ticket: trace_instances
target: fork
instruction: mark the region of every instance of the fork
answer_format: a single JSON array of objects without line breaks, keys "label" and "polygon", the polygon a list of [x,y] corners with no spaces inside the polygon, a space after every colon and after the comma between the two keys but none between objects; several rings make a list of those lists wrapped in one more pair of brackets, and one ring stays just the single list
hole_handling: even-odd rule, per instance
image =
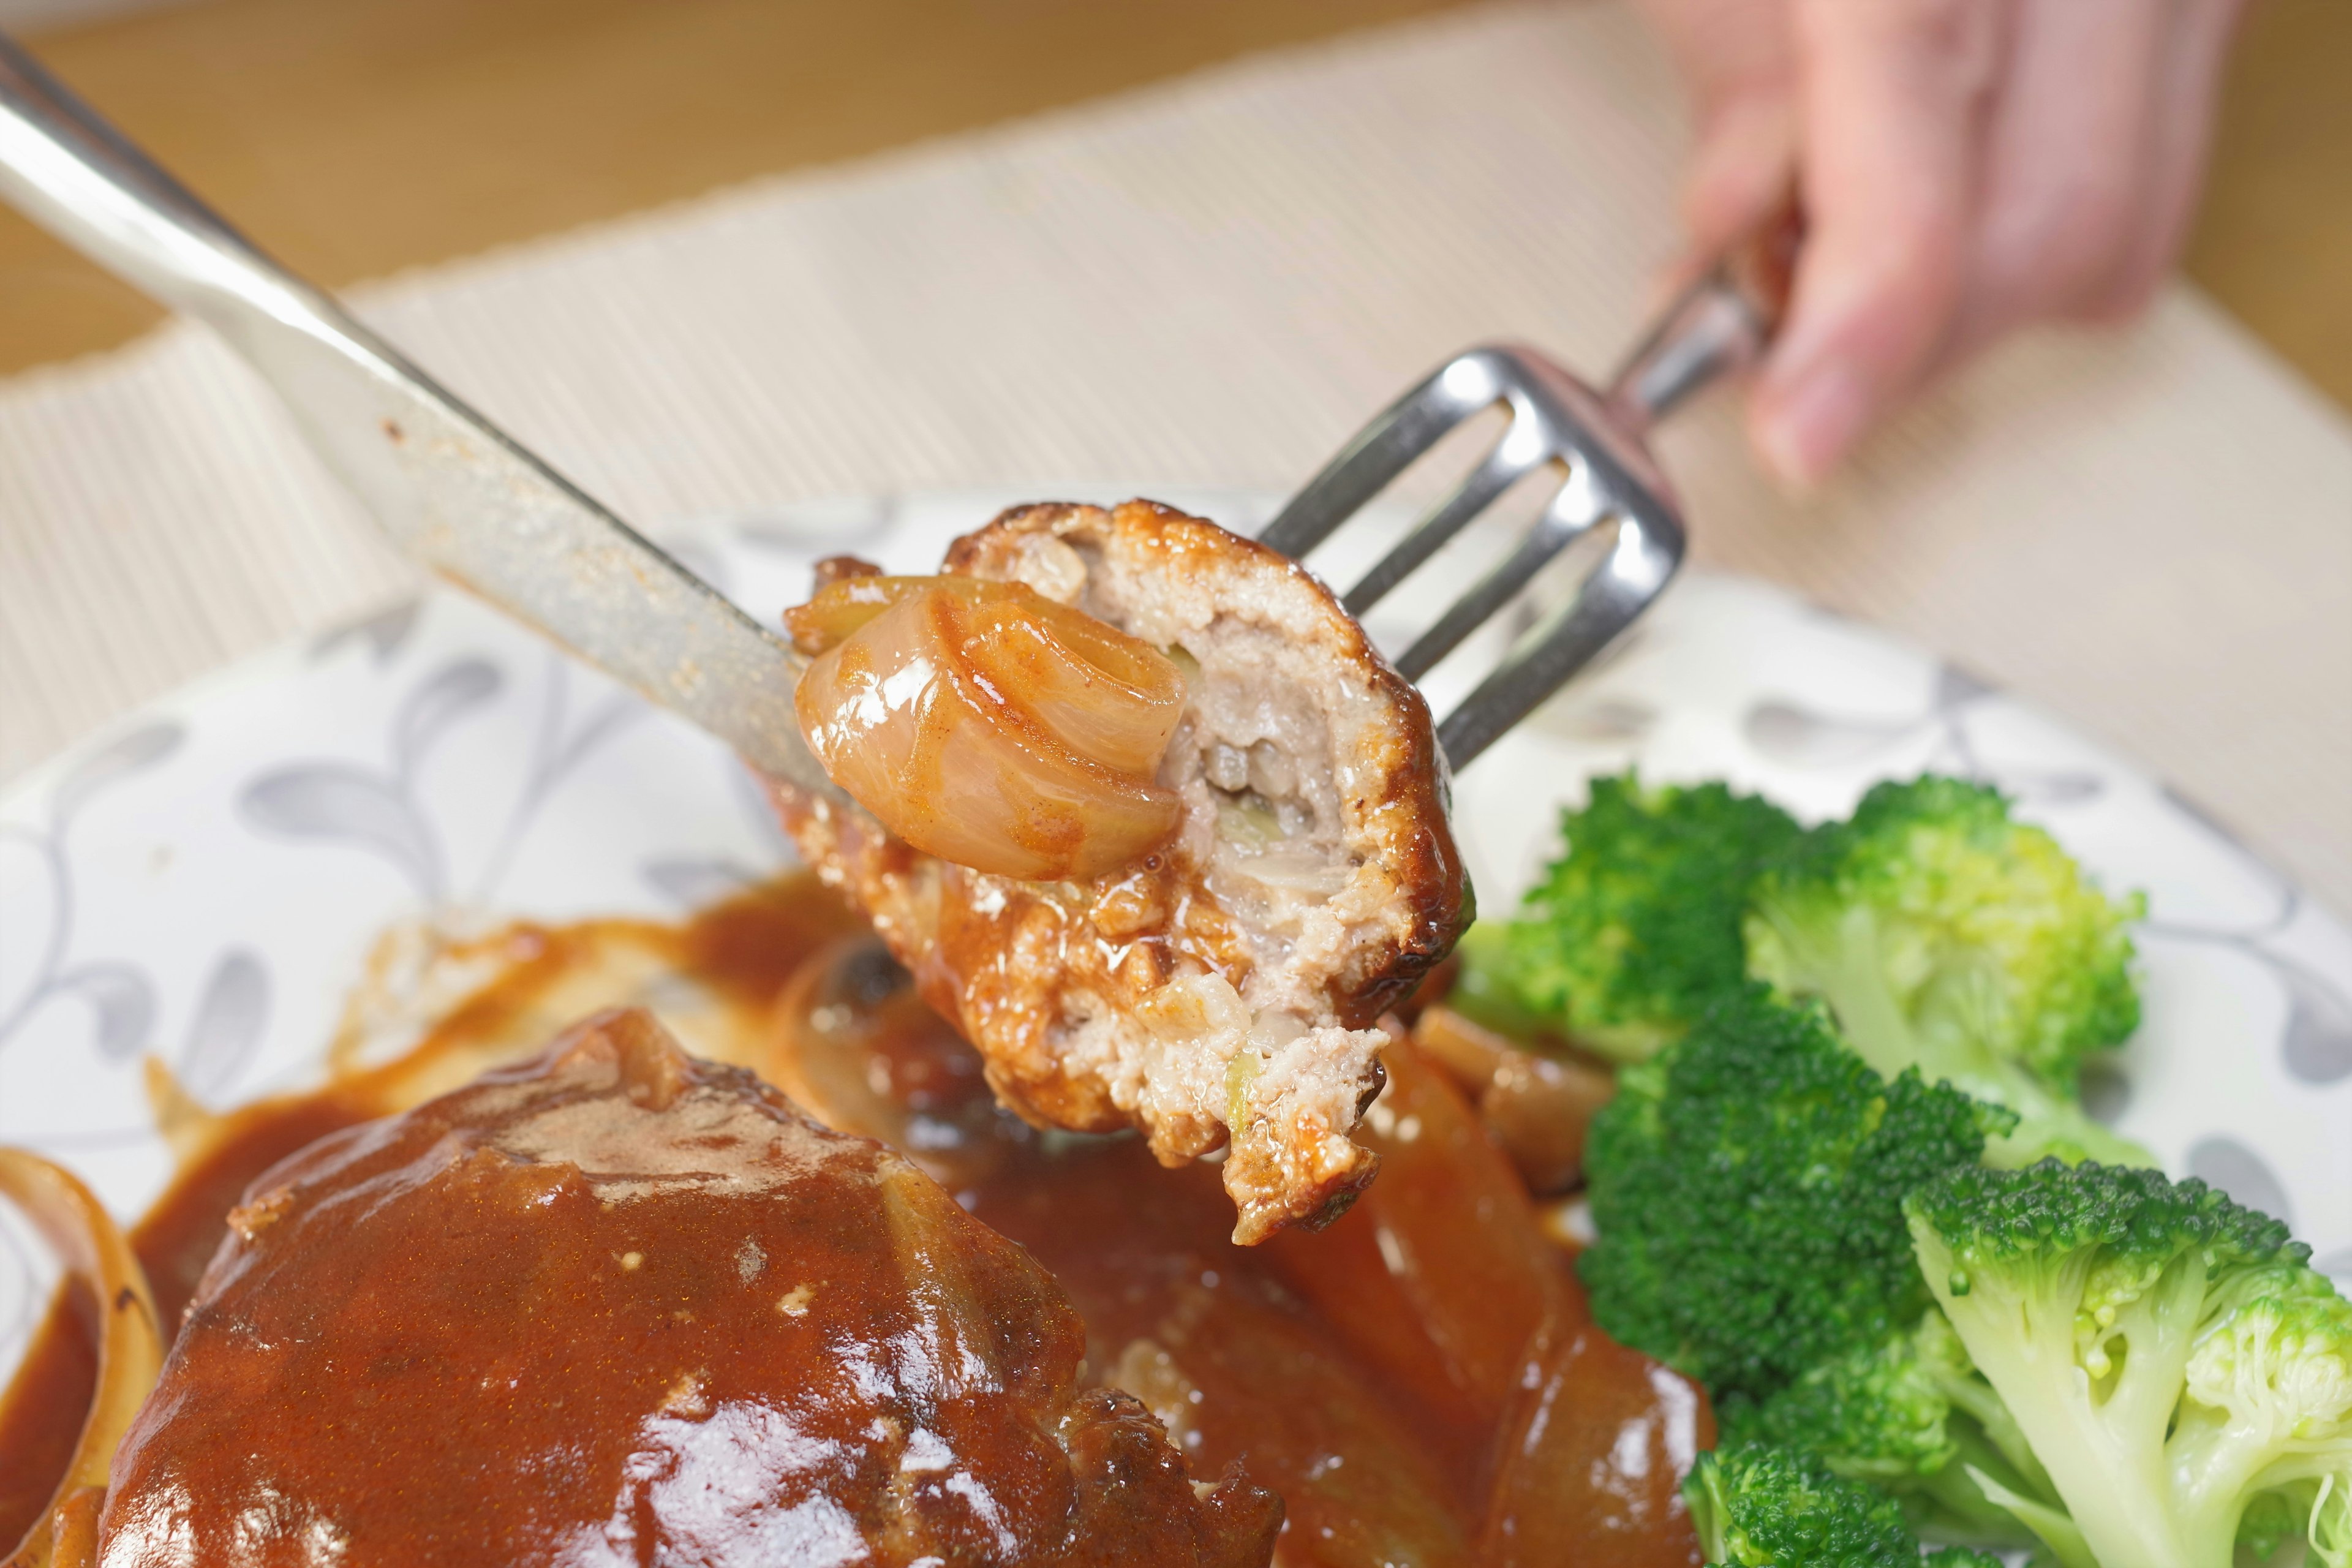
[{"label": "fork", "polygon": [[[757,769],[832,799],[843,798],[805,748],[793,706],[798,660],[788,645],[418,368],[328,296],[269,258],[0,33],[0,195],[71,245],[164,303],[210,324],[282,397],[309,444],[408,553],[722,740]],[[1461,768],[1586,664],[1659,595],[1684,553],[1681,515],[1643,441],[1651,421],[1703,384],[1757,355],[1778,320],[1786,262],[1759,243],[1719,265],[1677,299],[1604,395],[1525,347],[1485,346],[1456,356],[1376,419],[1266,527],[1262,541],[1297,558],[1321,542],[1448,430],[1498,403],[1512,414],[1506,435],[1475,473],[1344,598],[1360,616],[1522,478],[1549,464],[1561,471],[1560,489],[1518,548],[1401,656],[1400,669],[1415,680],[1517,595],[1528,578],[1574,541],[1613,519],[1617,538],[1604,563],[1445,720],[1439,736],[1451,764]]]},{"label": "fork", "polygon": [[1513,640],[1500,661],[1438,726],[1438,741],[1452,768],[1461,770],[1597,657],[1662,594],[1684,557],[1687,535],[1677,500],[1649,450],[1647,436],[1658,419],[1711,383],[1756,361],[1769,343],[1785,310],[1799,230],[1793,205],[1785,204],[1673,299],[1605,389],[1595,389],[1535,349],[1508,343],[1477,346],[1453,356],[1367,425],[1261,531],[1259,542],[1299,560],[1341,529],[1399,475],[1466,420],[1497,406],[1509,412],[1504,431],[1468,474],[1341,596],[1344,606],[1360,619],[1525,479],[1550,467],[1558,488],[1517,544],[1393,660],[1400,673],[1417,684],[1475,630],[1524,595],[1540,572],[1572,544],[1613,521],[1615,540],[1574,593]]}]

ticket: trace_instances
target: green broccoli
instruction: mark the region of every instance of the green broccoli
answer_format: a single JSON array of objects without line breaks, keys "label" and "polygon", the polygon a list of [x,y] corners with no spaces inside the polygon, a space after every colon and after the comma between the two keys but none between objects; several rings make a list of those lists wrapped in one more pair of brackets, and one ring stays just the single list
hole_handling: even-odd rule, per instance
[{"label": "green broccoli", "polygon": [[1715,1000],[1741,984],[1744,964],[1740,920],[1748,888],[1762,865],[1794,847],[1803,830],[1786,812],[1759,797],[1735,793],[1721,784],[1643,788],[1633,773],[1591,780],[1588,805],[1561,816],[1566,849],[1528,896],[1520,917],[1465,944],[1464,999],[1475,1016],[1482,997],[1517,1005],[1581,1044],[1622,1061],[1640,1061],[1684,1033]]},{"label": "green broccoli", "polygon": [[1778,1394],[1759,1403],[1733,1397],[1717,1406],[1726,1442],[1755,1441],[1803,1450],[1844,1479],[1872,1483],[1896,1497],[1915,1524],[1945,1539],[2003,1547],[2031,1545],[2032,1538],[2008,1510],[1987,1496],[1976,1477],[1984,1474],[2007,1490],[2056,1506],[2056,1497],[2004,1405],[1975,1369],[1944,1314],[1930,1307],[1918,1323],[1815,1366]]},{"label": "green broccoli", "polygon": [[2314,1552],[2331,1564],[2352,1553],[2352,1522],[2340,1495],[2352,1484],[2352,1309],[2277,1221],[2240,1206],[2199,1181],[2172,1182],[2154,1171],[2049,1161],[2020,1172],[1958,1167],[1923,1185],[1904,1205],[1922,1271],[1974,1363],[2012,1415],[2064,1510],[1984,1488],[2036,1531],[2069,1568],[2226,1568],[2239,1538],[2273,1536],[2284,1508],[2303,1508]]},{"label": "green broccoli", "polygon": [[1994,1163],[2020,1165],[2045,1155],[2152,1164],[2146,1153],[2088,1120],[2076,1104],[2084,1057],[2123,1042],[2139,1021],[2127,925],[2142,914],[2140,900],[2108,900],[2044,831],[2012,820],[2005,798],[1989,786],[1936,775],[1871,789],[1847,822],[1825,825],[1757,879],[1744,925],[1747,970],[1788,996],[1815,996],[1827,1005],[1851,1046],[1888,1078],[1908,1067],[2020,1112],[2021,1125],[1990,1152]]},{"label": "green broccoli", "polygon": [[2009,1114],[1906,1071],[1889,1084],[1838,1042],[1816,1007],[1786,1008],[1752,985],[1717,1005],[1674,1047],[1621,1073],[1618,1095],[1593,1121],[1586,1152],[1590,1205],[1599,1238],[1579,1262],[1598,1322],[1613,1336],[1700,1379],[1717,1397],[1765,1398],[1813,1366],[1916,1323],[1929,1303],[1901,1213],[1904,1195],[1930,1178],[1979,1161],[1987,1131],[2007,1127]]},{"label": "green broccoli", "polygon": [[2259,1493],[2250,1501],[2239,1528],[2238,1542],[2255,1563],[2269,1563],[2288,1541],[2305,1541],[2310,1550],[2305,1563],[2315,1562],[2328,1568],[2346,1568],[2352,1563],[2352,1478],[2340,1475],[2305,1481]]},{"label": "green broccoli", "polygon": [[2352,1473],[2340,1473],[2288,1491],[2310,1497],[2306,1538],[2312,1551],[2327,1568],[2352,1568]]},{"label": "green broccoli", "polygon": [[[1700,1455],[1685,1484],[1685,1495],[1706,1563],[1751,1568],[1922,1568],[1920,1547],[1895,1501],[1844,1479],[1795,1450],[1767,1446],[1745,1445]],[[1995,1560],[1966,1548],[1953,1546],[1924,1558],[1925,1568],[1999,1568]]]}]

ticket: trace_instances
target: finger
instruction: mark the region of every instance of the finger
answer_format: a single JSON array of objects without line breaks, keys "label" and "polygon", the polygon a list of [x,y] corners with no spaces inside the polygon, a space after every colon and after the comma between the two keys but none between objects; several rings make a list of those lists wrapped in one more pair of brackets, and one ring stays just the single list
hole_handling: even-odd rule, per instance
[{"label": "finger", "polygon": [[1643,5],[1690,91],[1696,144],[1684,188],[1684,212],[1695,247],[1703,255],[1715,251],[1766,214],[1793,170],[1795,143],[1794,79],[1787,6],[1777,0],[1643,0]]},{"label": "finger", "polygon": [[1989,169],[1977,256],[1958,326],[1942,358],[1946,367],[2018,326],[2040,320],[2115,321],[2142,309],[2179,249],[2196,205],[2223,62],[2242,5],[2231,0],[2022,0],[2015,25],[2014,61],[1989,138]]},{"label": "finger", "polygon": [[2246,8],[2244,0],[2189,0],[2178,6],[2155,113],[2152,199],[2146,205],[2135,241],[2112,293],[2094,312],[2103,320],[2129,315],[2143,308],[2182,249],[2203,187],[2224,70],[2235,34]]},{"label": "finger", "polygon": [[1986,137],[1986,164],[1970,268],[1958,326],[1942,351],[1948,363],[2027,321],[2085,316],[2115,295],[2136,250],[2144,216],[2154,198],[2158,127],[2172,109],[2162,98],[2175,0],[2017,0],[2005,70]]},{"label": "finger", "polygon": [[1714,106],[1761,83],[1790,80],[1792,73],[1792,53],[1785,0],[1642,0],[1642,6],[1692,92],[1701,121]]},{"label": "finger", "polygon": [[1793,483],[1817,480],[1885,409],[1914,386],[1928,369],[1958,308],[1977,197],[1986,106],[2000,56],[2002,8],[1984,0],[1797,0],[1794,14],[1802,127],[1801,180],[1810,224],[1786,330],[1751,405],[1751,434],[1764,461]]},{"label": "finger", "polygon": [[1752,89],[1719,105],[1706,123],[1683,191],[1684,215],[1694,247],[1703,258],[1719,251],[1762,221],[1783,200],[1795,178],[1798,121],[1796,105],[1785,83]]}]

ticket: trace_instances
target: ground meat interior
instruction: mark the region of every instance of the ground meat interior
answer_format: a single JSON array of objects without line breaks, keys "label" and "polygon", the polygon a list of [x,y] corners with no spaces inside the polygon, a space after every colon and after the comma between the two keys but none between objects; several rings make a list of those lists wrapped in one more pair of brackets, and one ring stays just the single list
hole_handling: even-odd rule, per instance
[{"label": "ground meat interior", "polygon": [[1444,765],[1420,695],[1391,669],[1327,589],[1296,563],[1210,522],[1148,501],[1113,508],[1048,504],[1011,510],[950,549],[948,574],[1023,584],[1046,600],[1077,608],[1175,661],[1186,675],[1186,702],[1156,777],[1183,803],[1174,837],[1138,862],[1090,879],[1030,882],[918,854],[865,811],[778,790],[778,807],[806,859],[860,905],[931,1001],[979,1050],[1003,1102],[1038,1123],[1087,1132],[1138,1128],[1161,1162],[1173,1166],[1221,1150],[1236,1240],[1255,1244],[1288,1226],[1326,1224],[1370,1182],[1378,1161],[1351,1133],[1381,1084],[1379,1016],[1444,954],[1471,916],[1468,889],[1446,822]]}]

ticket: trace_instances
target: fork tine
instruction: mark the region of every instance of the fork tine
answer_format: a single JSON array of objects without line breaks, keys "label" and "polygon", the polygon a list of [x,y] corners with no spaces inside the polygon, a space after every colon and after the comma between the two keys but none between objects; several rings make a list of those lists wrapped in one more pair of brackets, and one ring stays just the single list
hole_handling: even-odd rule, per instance
[{"label": "fork tine", "polygon": [[1491,349],[1467,351],[1438,369],[1381,414],[1287,503],[1258,536],[1259,542],[1296,560],[1302,558],[1388,485],[1412,462],[1464,420],[1503,398],[1505,380]]},{"label": "fork tine", "polygon": [[1568,482],[1508,556],[1454,605],[1396,660],[1396,668],[1408,679],[1416,681],[1526,586],[1539,571],[1604,515],[1591,487],[1589,467],[1579,465],[1571,473]]},{"label": "fork tine", "polygon": [[1607,560],[1538,632],[1486,678],[1438,727],[1439,744],[1455,770],[1463,768],[1596,657],[1633,620],[1676,571],[1685,550],[1685,535],[1674,518],[1635,510],[1619,513],[1619,533]]},{"label": "fork tine", "polygon": [[[1649,421],[1659,410],[1642,390],[1599,392],[1531,348],[1498,342],[1459,353],[1387,409],[1305,487],[1258,537],[1296,560],[1346,523],[1412,462],[1465,419],[1486,408],[1507,404],[1512,417],[1502,437],[1445,500],[1428,512],[1347,593],[1342,604],[1359,616],[1396,589],[1529,473],[1549,463],[1566,466],[1566,479],[1508,554],[1392,662],[1399,674],[1416,682],[1514,600],[1563,551],[1606,519],[1617,523],[1613,544],[1557,608],[1548,609],[1533,635],[1514,639],[1503,660],[1442,723],[1436,735],[1452,767],[1461,769],[1556,690],[1653,603],[1677,569],[1686,545],[1679,505],[1645,444]],[[1738,358],[1717,342],[1698,380],[1708,379]],[[1716,311],[1691,318],[1712,332],[1737,313]],[[1720,292],[1731,285],[1712,274],[1703,291]],[[1685,334],[1663,340],[1664,349],[1686,350]]]},{"label": "fork tine", "polygon": [[1512,426],[1457,489],[1427,515],[1343,596],[1344,608],[1360,618],[1422,565],[1461,530],[1521,479],[1551,460],[1552,455],[1539,437],[1528,427],[1528,415],[1515,397]]}]

